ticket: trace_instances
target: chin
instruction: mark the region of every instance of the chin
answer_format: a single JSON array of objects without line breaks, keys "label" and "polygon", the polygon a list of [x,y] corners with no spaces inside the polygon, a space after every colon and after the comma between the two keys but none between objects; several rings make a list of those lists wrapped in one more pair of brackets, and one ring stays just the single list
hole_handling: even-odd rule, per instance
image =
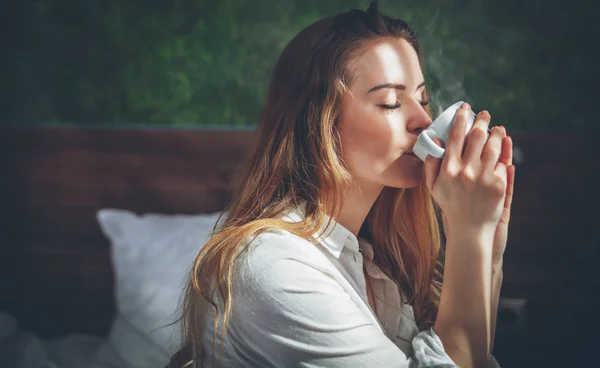
[{"label": "chin", "polygon": [[386,186],[394,188],[403,189],[408,189],[417,187],[422,183],[422,179],[421,181],[411,181],[404,180],[400,181],[397,181],[386,184]]},{"label": "chin", "polygon": [[393,177],[388,177],[383,180],[383,185],[388,187],[397,188],[411,188],[418,187],[425,179],[423,170],[419,171],[421,172],[411,173],[403,172],[398,175],[394,175]]},{"label": "chin", "polygon": [[398,160],[392,170],[388,171],[385,176],[385,186],[396,188],[413,188],[419,186],[425,179],[424,164],[417,157],[415,161],[412,157],[410,160]]}]

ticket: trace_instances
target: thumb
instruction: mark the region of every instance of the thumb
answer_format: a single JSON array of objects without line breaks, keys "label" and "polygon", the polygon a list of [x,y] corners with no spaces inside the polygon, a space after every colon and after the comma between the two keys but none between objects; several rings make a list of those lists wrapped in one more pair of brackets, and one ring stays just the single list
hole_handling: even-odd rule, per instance
[{"label": "thumb", "polygon": [[[437,179],[442,161],[442,159],[435,158],[431,155],[427,155],[425,162],[425,173],[426,185],[431,194],[432,190],[433,192],[433,187]],[[434,139],[434,142],[441,147],[444,147],[443,143],[438,139]]]},{"label": "thumb", "polygon": [[441,159],[436,158],[431,155],[427,155],[425,162],[425,177],[426,185],[430,193],[433,192],[433,187],[437,179],[442,161]]}]

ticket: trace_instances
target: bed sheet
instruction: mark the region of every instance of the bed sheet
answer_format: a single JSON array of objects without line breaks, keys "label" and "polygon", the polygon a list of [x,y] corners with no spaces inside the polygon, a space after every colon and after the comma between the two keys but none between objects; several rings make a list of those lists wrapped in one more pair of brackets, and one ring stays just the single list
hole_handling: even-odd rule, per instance
[{"label": "bed sheet", "polygon": [[31,332],[20,329],[16,320],[8,313],[0,311],[0,367],[5,368],[130,368],[113,350],[109,344],[105,343],[106,337],[80,334],[73,334],[53,339],[42,339]]}]

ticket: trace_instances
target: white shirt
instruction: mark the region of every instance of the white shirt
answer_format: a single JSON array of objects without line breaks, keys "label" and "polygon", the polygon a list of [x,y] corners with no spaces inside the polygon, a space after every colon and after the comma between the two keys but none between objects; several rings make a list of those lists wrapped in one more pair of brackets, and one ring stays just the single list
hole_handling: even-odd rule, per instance
[{"label": "white shirt", "polygon": [[[238,262],[234,272],[232,312],[222,351],[223,367],[435,367],[457,367],[445,352],[440,339],[432,329],[419,332],[416,324],[412,307],[402,302],[399,289],[373,262],[373,249],[368,242],[361,240],[341,225],[332,221],[332,225],[325,232],[316,245],[285,230],[274,230],[258,235]],[[220,325],[217,329],[217,345],[213,356],[213,313],[208,318],[204,339],[205,364],[209,367],[218,366],[220,358]],[[371,283],[377,314],[370,308],[367,295],[363,262]],[[298,221],[302,219],[300,211],[292,211],[283,218],[289,221]]]}]

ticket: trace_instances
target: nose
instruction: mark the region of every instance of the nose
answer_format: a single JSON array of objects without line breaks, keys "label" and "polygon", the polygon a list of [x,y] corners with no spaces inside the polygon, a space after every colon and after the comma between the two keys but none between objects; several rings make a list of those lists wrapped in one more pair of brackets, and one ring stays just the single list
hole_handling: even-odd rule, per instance
[{"label": "nose", "polygon": [[409,106],[406,107],[410,110],[408,118],[407,125],[407,130],[411,133],[418,135],[422,131],[426,129],[432,122],[431,118],[425,109],[420,102],[414,99],[410,99]]}]

